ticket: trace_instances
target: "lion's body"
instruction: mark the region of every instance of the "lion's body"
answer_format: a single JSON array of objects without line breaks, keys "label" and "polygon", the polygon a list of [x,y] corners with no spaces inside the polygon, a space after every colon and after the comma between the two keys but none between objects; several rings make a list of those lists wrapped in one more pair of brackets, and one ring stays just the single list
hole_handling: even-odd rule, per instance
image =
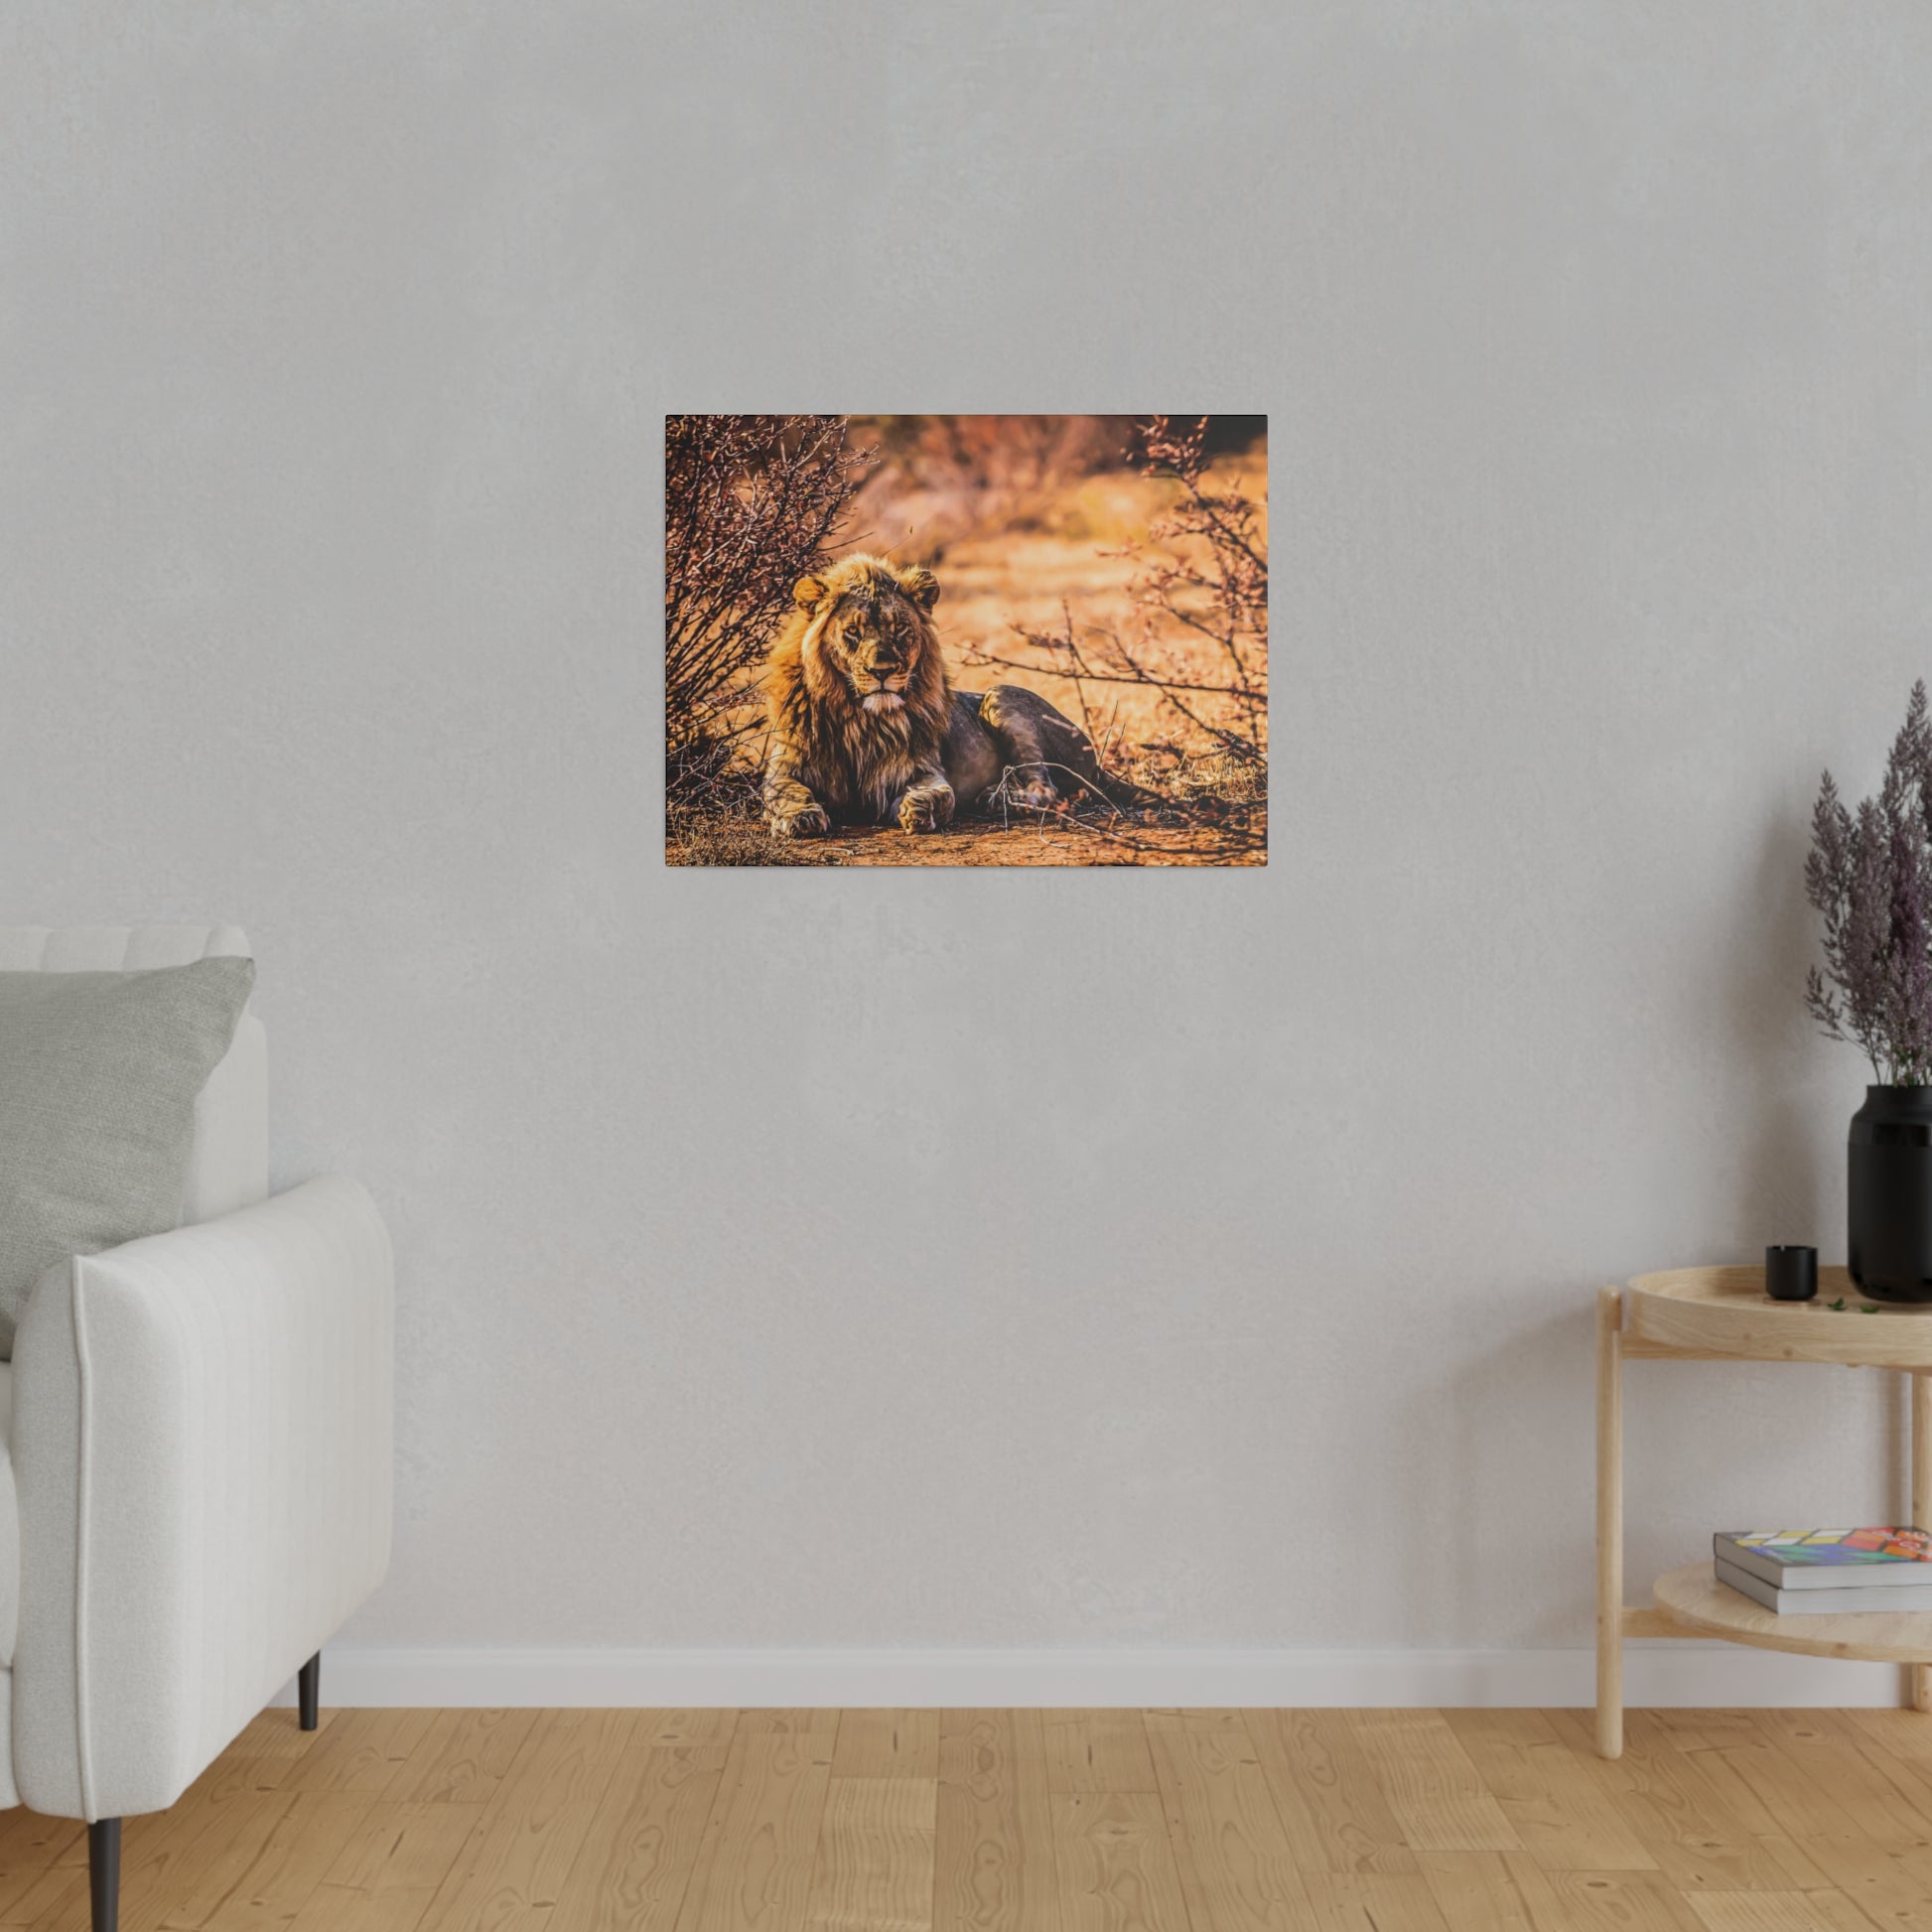
[{"label": "lion's body", "polygon": [[948,777],[964,809],[994,814],[1009,808],[1050,808],[1061,796],[1076,797],[1084,789],[1120,805],[1141,802],[1134,789],[1104,772],[1088,735],[1040,695],[1018,685],[1000,683],[983,692],[954,692],[952,721],[941,753]]},{"label": "lion's body", "polygon": [[1131,791],[1103,773],[1088,736],[1039,695],[1013,684],[978,693],[950,691],[940,644],[928,613],[939,591],[931,573],[857,554],[798,586],[798,608],[770,650],[764,684],[771,740],[764,784],[767,819],[774,836],[808,836],[837,824],[898,823],[909,832],[944,827],[957,807],[978,811],[1045,807],[1083,787],[1116,799]]}]

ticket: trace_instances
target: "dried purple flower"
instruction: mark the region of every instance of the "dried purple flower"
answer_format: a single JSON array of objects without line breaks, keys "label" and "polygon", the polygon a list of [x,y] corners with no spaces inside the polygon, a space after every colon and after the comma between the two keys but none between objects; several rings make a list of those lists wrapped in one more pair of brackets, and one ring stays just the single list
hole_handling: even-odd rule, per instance
[{"label": "dried purple flower", "polygon": [[1913,687],[1905,723],[1894,741],[1878,796],[1860,803],[1856,816],[1845,807],[1829,771],[1824,774],[1813,816],[1813,846],[1805,867],[1807,897],[1824,918],[1824,971],[1809,969],[1806,1006],[1827,1036],[1856,1043],[1866,1053],[1881,1084],[1932,1084],[1932,712],[1922,680]]}]

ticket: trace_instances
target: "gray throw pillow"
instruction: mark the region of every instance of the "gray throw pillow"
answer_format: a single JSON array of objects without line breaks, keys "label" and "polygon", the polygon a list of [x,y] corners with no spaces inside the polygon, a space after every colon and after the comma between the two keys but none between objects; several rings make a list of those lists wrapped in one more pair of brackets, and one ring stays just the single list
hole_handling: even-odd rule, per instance
[{"label": "gray throw pillow", "polygon": [[196,1099],[229,1044],[254,983],[253,960],[220,956],[178,967],[132,972],[0,972],[0,1357],[11,1358],[16,1326],[39,1275],[57,1262],[178,1226],[192,1148]]}]

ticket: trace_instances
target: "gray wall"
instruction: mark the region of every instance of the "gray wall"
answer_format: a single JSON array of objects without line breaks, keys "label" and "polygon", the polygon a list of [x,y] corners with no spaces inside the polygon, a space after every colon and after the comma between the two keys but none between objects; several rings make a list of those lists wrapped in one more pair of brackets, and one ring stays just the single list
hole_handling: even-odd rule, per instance
[{"label": "gray wall", "polygon": [[[1867,788],[1927,649],[1932,13],[1912,3],[819,6],[14,4],[0,50],[0,391],[5,401],[0,909],[9,920],[231,917],[255,936],[275,1063],[278,1177],[352,1169],[391,1214],[401,1257],[401,1501],[395,1574],[354,1634],[390,1644],[1561,1645],[1587,1633],[1589,1293],[1600,1280],[1811,1236],[1842,1254],[1841,1142],[1863,1069],[1806,1033],[1800,853],[1818,767]],[[662,868],[655,673],[661,413],[751,407],[1109,409],[1196,405],[1271,413],[1276,579],[1274,852],[1265,874],[679,874]],[[1633,1567],[1690,1557],[1713,1525],[1883,1511],[1896,1500],[1896,1400],[1844,1373],[1653,1369],[1634,1393]]]}]

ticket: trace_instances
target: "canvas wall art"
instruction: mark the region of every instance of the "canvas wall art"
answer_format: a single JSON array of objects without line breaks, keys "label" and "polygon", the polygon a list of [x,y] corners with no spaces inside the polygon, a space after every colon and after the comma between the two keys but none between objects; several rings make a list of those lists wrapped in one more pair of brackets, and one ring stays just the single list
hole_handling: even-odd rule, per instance
[{"label": "canvas wall art", "polygon": [[1268,758],[1267,445],[1264,416],[683,415],[666,419],[665,601],[666,861],[677,866],[1265,865]]}]

